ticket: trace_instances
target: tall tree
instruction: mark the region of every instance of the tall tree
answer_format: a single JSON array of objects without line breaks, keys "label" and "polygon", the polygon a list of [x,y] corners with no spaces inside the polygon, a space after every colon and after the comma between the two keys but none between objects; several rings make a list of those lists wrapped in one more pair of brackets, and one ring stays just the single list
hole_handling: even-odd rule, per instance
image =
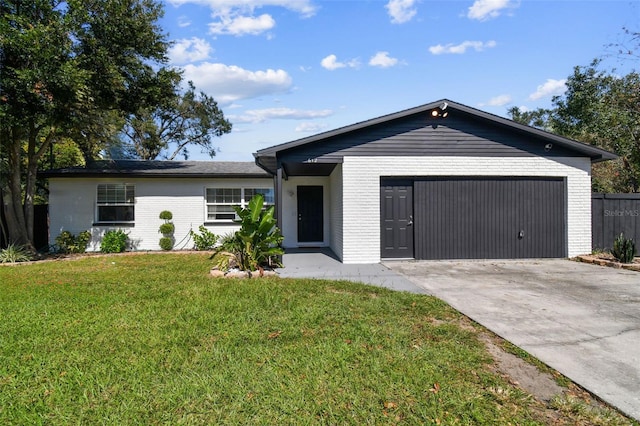
[{"label": "tall tree", "polygon": [[164,68],[168,43],[157,22],[162,14],[161,4],[151,0],[3,0],[0,4],[0,138],[1,170],[0,185],[9,241],[33,247],[33,208],[38,162],[49,151],[49,147],[79,127],[86,127],[91,118],[112,110],[127,115],[160,103],[162,99],[175,94],[176,72]]},{"label": "tall tree", "polygon": [[128,117],[123,131],[125,142],[138,158],[149,160],[155,159],[161,155],[170,160],[175,159],[179,154],[188,159],[189,148],[194,147],[198,148],[212,157],[216,154],[211,138],[231,131],[231,123],[225,119],[222,111],[215,100],[203,92],[197,94],[191,80],[188,84],[188,89],[184,94],[174,96],[155,108],[141,111],[137,114]]},{"label": "tall tree", "polygon": [[616,153],[621,157],[617,160],[596,164],[593,169],[592,189],[597,192],[640,192],[640,75],[634,71],[624,75],[617,74],[615,70],[607,71],[600,68],[600,61],[596,60],[587,66],[577,66],[567,80],[565,93],[552,99],[553,108],[549,110],[543,109],[525,112],[513,107],[509,112],[511,118],[522,123],[545,129],[566,137],[598,146]]}]

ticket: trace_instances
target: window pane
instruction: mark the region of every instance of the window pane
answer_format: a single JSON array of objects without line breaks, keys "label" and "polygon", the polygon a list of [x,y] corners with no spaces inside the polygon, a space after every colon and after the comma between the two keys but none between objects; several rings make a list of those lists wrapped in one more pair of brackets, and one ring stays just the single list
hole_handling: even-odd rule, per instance
[{"label": "window pane", "polygon": [[99,184],[97,188],[97,202],[100,204],[133,204],[135,200],[135,185],[115,184]]},{"label": "window pane", "polygon": [[208,188],[206,191],[207,203],[220,203],[235,204],[239,205],[241,202],[241,190],[238,188]]},{"label": "window pane", "polygon": [[113,206],[105,205],[103,206],[98,206],[98,222],[129,222],[134,221],[134,206]]},{"label": "window pane", "polygon": [[265,204],[269,205],[274,204],[274,193],[272,189],[247,188],[245,191],[245,202],[248,203],[252,197],[258,194],[263,195]]},{"label": "window pane", "polygon": [[207,208],[207,220],[232,220],[236,219],[236,214],[232,206],[226,205],[208,205]]}]

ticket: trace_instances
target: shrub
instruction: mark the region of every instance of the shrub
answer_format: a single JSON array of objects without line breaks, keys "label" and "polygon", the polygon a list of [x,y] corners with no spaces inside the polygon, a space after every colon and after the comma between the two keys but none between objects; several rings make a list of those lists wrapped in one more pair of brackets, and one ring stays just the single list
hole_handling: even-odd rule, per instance
[{"label": "shrub", "polygon": [[55,239],[57,247],[57,251],[64,253],[84,253],[91,238],[91,233],[88,231],[82,231],[76,236],[69,231],[62,231]]},{"label": "shrub", "polygon": [[164,237],[160,238],[159,244],[162,250],[168,251],[172,249],[173,247],[174,242],[173,238],[169,237]]},{"label": "shrub", "polygon": [[175,226],[172,222],[167,222],[160,225],[159,230],[160,233],[166,236],[169,236],[173,234],[175,230]]},{"label": "shrub", "polygon": [[613,248],[611,252],[615,259],[622,263],[632,263],[635,255],[635,244],[633,239],[624,237],[623,232],[615,239],[613,244]]},{"label": "shrub", "polygon": [[160,211],[159,218],[165,221],[159,226],[159,232],[164,236],[160,239],[159,244],[161,249],[167,251],[171,250],[174,246],[175,240],[173,235],[175,230],[175,227],[171,220],[173,216],[171,212],[167,210]]},{"label": "shrub", "polygon": [[120,230],[108,230],[104,235],[101,242],[101,251],[104,253],[119,253],[124,252],[127,246],[128,239],[128,235],[124,231]]},{"label": "shrub", "polygon": [[207,229],[204,225],[200,225],[199,228],[200,235],[192,230],[190,232],[191,237],[194,239],[194,245],[196,250],[201,251],[211,250],[215,248],[215,246],[218,241],[220,237],[215,234]]},{"label": "shrub", "polygon": [[263,210],[264,200],[263,195],[255,195],[250,201],[247,208],[233,207],[240,219],[241,228],[230,236],[225,236],[222,241],[220,251],[225,251],[233,254],[240,270],[253,271],[265,266],[282,266],[279,258],[284,252],[280,245],[284,239],[276,225],[273,206]]},{"label": "shrub", "polygon": [[26,262],[32,260],[32,256],[30,251],[24,246],[10,244],[4,249],[0,250],[0,263],[9,263]]}]

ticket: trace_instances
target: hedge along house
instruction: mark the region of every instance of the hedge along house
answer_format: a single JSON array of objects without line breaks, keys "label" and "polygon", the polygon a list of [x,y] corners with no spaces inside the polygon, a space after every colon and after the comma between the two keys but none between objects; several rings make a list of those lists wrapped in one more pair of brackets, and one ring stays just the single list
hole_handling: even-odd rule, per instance
[{"label": "hedge along house", "polygon": [[609,152],[447,100],[443,100],[261,150],[254,154],[257,164],[274,176],[275,200],[279,225],[283,231],[285,247],[321,246],[330,248],[345,263],[375,263],[385,258],[434,259],[571,257],[591,251],[591,163],[616,158]]},{"label": "hedge along house", "polygon": [[245,206],[254,194],[263,194],[267,203],[273,204],[273,181],[272,176],[251,162],[177,161],[151,161],[118,160],[114,161],[100,161],[83,168],[71,168],[49,171],[43,175],[49,178],[49,241],[54,245],[56,236],[66,229],[75,234],[84,230],[91,230],[92,237],[88,251],[99,251],[102,234],[111,229],[122,229],[127,233],[133,250],[160,250],[158,228],[164,221],[159,218],[160,212],[164,210],[172,211],[175,230],[176,248],[193,248],[193,241],[189,241],[189,231],[193,230],[197,232],[200,225],[221,236],[239,229],[232,206],[237,205]]}]

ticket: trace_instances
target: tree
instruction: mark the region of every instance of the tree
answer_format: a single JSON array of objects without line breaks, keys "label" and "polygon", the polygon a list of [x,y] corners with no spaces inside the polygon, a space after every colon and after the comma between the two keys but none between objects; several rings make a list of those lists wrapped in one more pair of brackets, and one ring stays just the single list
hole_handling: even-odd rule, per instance
[{"label": "tree", "polygon": [[163,153],[166,159],[173,160],[178,154],[188,158],[188,147],[200,147],[202,151],[208,153],[212,158],[215,154],[215,148],[212,144],[211,136],[220,136],[231,131],[231,123],[225,119],[223,113],[214,99],[203,92],[196,96],[194,84],[190,81],[188,85],[188,90],[182,95],[177,95],[158,107],[150,110],[145,110],[128,118],[123,131],[131,151],[135,152],[137,157],[147,160],[154,160]]},{"label": "tree", "polygon": [[176,71],[164,68],[168,44],[156,21],[162,16],[162,6],[153,0],[3,0],[0,4],[0,161],[1,172],[0,187],[10,243],[33,247],[33,208],[38,163],[49,151],[50,146],[73,134],[78,128],[87,129],[94,118],[110,111],[118,111],[124,116],[135,113],[175,94]]},{"label": "tree", "polygon": [[552,99],[553,108],[549,110],[540,109],[530,112],[523,112],[514,107],[508,112],[514,120],[550,131],[560,135],[609,150],[619,155],[620,159],[594,165],[593,170],[592,189],[597,192],[640,192],[640,75],[635,71],[623,76],[617,75],[615,70],[609,71],[600,69],[600,60],[595,60],[588,66],[577,66],[567,80],[565,93]]}]

